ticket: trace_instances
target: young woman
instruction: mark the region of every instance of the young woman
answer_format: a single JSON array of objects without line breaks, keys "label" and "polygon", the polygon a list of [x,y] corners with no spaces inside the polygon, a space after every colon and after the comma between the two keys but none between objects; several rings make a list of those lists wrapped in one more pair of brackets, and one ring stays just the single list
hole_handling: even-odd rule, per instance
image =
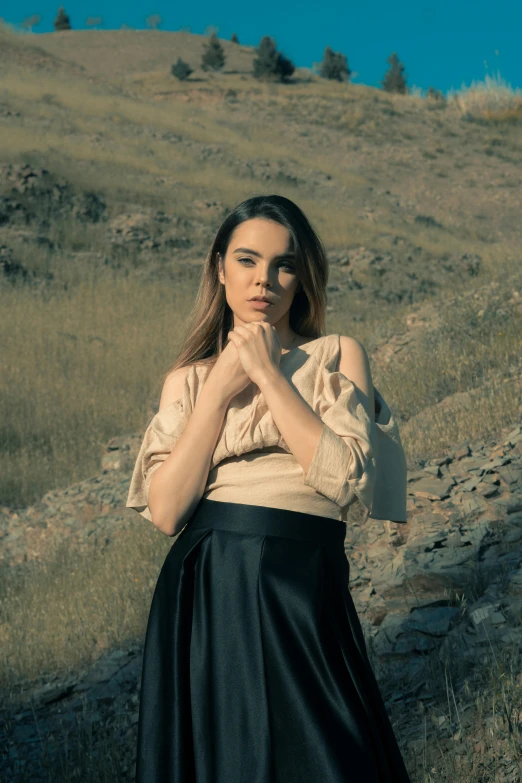
[{"label": "young woman", "polygon": [[368,657],[362,630],[349,590],[349,564],[344,551],[347,508],[358,499],[373,518],[406,522],[406,474],[404,454],[395,420],[380,393],[373,386],[366,351],[356,339],[336,334],[323,335],[328,267],[323,245],[298,205],[280,195],[251,197],[236,207],[220,226],[207,258],[191,322],[176,364],[166,373],[158,411],[146,430],[136,462],[126,503],[167,535],[176,537],[160,572],[152,600],[145,641],[139,712],[136,783],[408,783],[409,778]]}]

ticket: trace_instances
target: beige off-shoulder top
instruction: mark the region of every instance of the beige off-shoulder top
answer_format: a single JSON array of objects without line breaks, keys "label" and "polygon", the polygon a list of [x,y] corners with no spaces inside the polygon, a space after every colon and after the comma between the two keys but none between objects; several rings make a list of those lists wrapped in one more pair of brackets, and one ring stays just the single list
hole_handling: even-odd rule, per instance
[{"label": "beige off-shoulder top", "polygon": [[[380,392],[374,387],[376,421],[369,418],[354,384],[338,370],[340,351],[340,334],[332,334],[314,339],[282,355],[279,366],[284,375],[325,424],[306,476],[279,432],[259,387],[252,383],[232,399],[227,409],[213,455],[203,497],[214,500],[282,508],[346,521],[348,507],[359,499],[373,519],[406,522],[406,461],[396,421]],[[211,366],[191,365],[186,376],[183,395],[155,415],[146,428],[131,479],[126,506],[135,509],[147,520],[152,521],[147,502],[147,494],[152,476],[173,449],[187,423]]]}]

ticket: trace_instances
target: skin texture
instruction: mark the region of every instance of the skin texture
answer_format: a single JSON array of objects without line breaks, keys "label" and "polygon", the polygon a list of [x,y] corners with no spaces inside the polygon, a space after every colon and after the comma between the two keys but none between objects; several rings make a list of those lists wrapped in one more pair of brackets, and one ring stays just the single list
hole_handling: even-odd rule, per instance
[{"label": "skin texture", "polygon": [[[239,225],[231,238],[225,259],[219,258],[219,280],[225,287],[227,302],[233,312],[234,318],[234,329],[252,323],[267,323],[273,326],[278,336],[281,347],[286,350],[294,347],[300,337],[289,327],[289,312],[298,284],[293,258],[281,258],[282,255],[290,252],[290,234],[285,227],[273,221],[262,219],[251,219]],[[253,309],[247,300],[257,294],[268,296],[275,303],[266,311]],[[260,257],[243,251],[235,252],[240,248],[248,248],[259,253]],[[237,329],[237,333],[241,334],[241,330]]]}]

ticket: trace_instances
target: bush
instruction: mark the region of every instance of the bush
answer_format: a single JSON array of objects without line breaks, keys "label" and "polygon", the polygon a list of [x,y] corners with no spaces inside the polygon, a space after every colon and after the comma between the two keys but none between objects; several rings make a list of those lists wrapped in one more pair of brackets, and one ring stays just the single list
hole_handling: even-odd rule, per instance
[{"label": "bush", "polygon": [[178,61],[171,66],[171,74],[180,80],[185,80],[189,77],[193,70],[187,62],[178,57]]},{"label": "bush", "polygon": [[322,78],[338,80],[339,81],[348,81],[352,71],[349,70],[346,56],[340,53],[335,53],[328,45],[324,52],[323,59],[320,65],[319,74]]},{"label": "bush", "polygon": [[287,58],[276,50],[276,44],[274,40],[268,36],[264,36],[261,40],[256,52],[257,55],[253,63],[253,77],[260,79],[278,79],[282,81],[293,74],[295,68],[292,62]]},{"label": "bush", "polygon": [[71,28],[70,20],[63,7],[60,7],[58,11],[55,19],[54,24],[55,31],[70,30]]},{"label": "bush", "polygon": [[433,100],[441,102],[446,103],[446,99],[442,92],[430,86],[427,92],[427,98]]},{"label": "bush", "polygon": [[409,91],[408,90],[405,77],[403,76],[404,66],[399,60],[395,51],[387,60],[390,65],[390,69],[386,72],[384,80],[381,82],[384,90],[390,92],[405,94]]},{"label": "bush", "polygon": [[218,71],[222,69],[225,63],[225,54],[222,46],[215,33],[212,33],[205,47],[202,57],[201,66],[204,71],[212,70],[214,71]]}]

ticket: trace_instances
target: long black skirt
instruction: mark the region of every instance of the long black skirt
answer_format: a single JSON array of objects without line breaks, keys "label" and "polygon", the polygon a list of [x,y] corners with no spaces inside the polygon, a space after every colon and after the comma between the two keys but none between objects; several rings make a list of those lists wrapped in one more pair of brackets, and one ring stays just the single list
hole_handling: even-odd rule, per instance
[{"label": "long black skirt", "polygon": [[363,633],[349,590],[349,564],[344,551],[345,522],[288,510],[202,499],[165,558],[153,595],[144,646],[138,728],[136,783],[409,783],[409,778],[367,654]]}]

